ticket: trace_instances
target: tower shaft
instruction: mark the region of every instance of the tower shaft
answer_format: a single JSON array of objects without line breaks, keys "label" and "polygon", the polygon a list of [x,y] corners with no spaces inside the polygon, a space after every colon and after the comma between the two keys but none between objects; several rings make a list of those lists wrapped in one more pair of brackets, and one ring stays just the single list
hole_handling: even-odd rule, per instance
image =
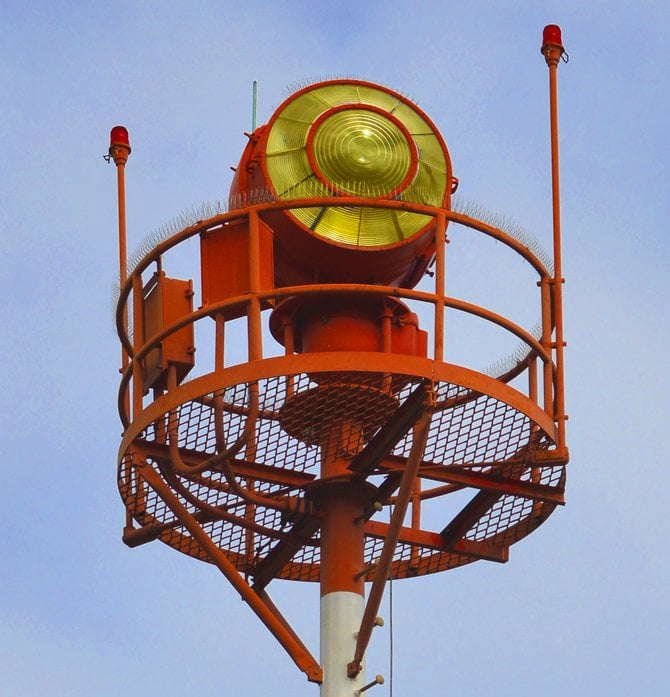
[{"label": "tower shaft", "polygon": [[364,565],[364,538],[363,525],[365,500],[361,484],[348,480],[351,475],[348,465],[350,461],[345,455],[353,440],[359,437],[357,425],[345,420],[331,426],[322,445],[321,475],[324,482],[320,496],[320,506],[322,510],[320,595],[320,656],[324,674],[320,697],[342,697],[351,695],[365,684],[363,670],[354,679],[347,676],[347,667],[355,652],[357,635],[365,607],[365,590],[362,569]]}]

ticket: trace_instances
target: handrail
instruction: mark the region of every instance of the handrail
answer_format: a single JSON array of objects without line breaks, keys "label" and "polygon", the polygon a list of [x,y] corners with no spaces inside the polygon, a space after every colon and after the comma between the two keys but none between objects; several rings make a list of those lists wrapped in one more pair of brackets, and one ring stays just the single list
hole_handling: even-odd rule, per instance
[{"label": "handrail", "polygon": [[[378,295],[382,297],[391,295],[399,298],[429,303],[437,303],[437,296],[426,291],[364,284],[333,284],[329,286],[319,285],[292,286],[260,292],[257,297],[262,300],[313,294],[363,294]],[[447,308],[463,312],[490,322],[513,334],[529,347],[540,359],[544,364],[551,364],[551,355],[549,350],[529,332],[510,320],[481,306],[458,299],[444,296],[441,303]],[[130,356],[136,362],[140,362],[166,338],[189,324],[194,323],[206,317],[211,317],[223,310],[250,302],[250,295],[245,295],[225,300],[199,309],[168,326],[147,340],[140,350]],[[125,404],[121,396],[128,387],[133,374],[133,362],[130,362],[123,371],[119,392],[119,407],[122,415]],[[510,379],[517,375],[517,371],[509,371]],[[128,425],[121,415],[124,426]]]},{"label": "handrail", "polygon": [[118,333],[122,343],[126,349],[132,349],[124,328],[123,308],[132,289],[131,277],[142,273],[163,254],[187,239],[235,220],[247,218],[253,213],[260,214],[269,211],[293,209],[298,208],[341,205],[377,208],[389,208],[427,215],[436,219],[441,216],[450,221],[472,228],[504,244],[527,260],[537,272],[540,279],[552,277],[549,271],[535,253],[514,237],[501,229],[459,212],[410,202],[384,199],[374,199],[358,197],[320,197],[316,198],[275,201],[257,204],[247,208],[219,214],[203,221],[198,221],[160,242],[139,261],[120,288],[116,312],[116,324]]},{"label": "handrail", "polygon": [[[213,317],[225,309],[246,307],[247,317],[260,303],[294,296],[342,293],[392,297],[436,306],[436,316],[432,326],[434,359],[443,360],[440,350],[441,343],[437,333],[441,325],[438,317],[447,309],[463,312],[495,325],[515,336],[529,348],[529,352],[538,357],[544,366],[544,383],[545,411],[555,418],[557,369],[553,362],[555,346],[550,340],[556,317],[546,305],[545,288],[554,281],[549,271],[533,251],[513,236],[492,225],[455,211],[403,201],[354,197],[321,197],[288,201],[271,201],[220,214],[185,228],[159,243],[138,262],[121,288],[116,315],[117,328],[121,341],[130,360],[123,368],[118,400],[118,408],[122,424],[126,429],[132,419],[130,401],[127,397],[131,381],[144,358],[171,334],[206,317]],[[526,259],[539,275],[539,284],[542,290],[540,303],[543,319],[543,334],[540,340],[511,320],[484,307],[455,297],[444,296],[441,286],[431,291],[365,284],[331,284],[288,286],[263,290],[255,284],[252,292],[199,308],[167,326],[140,345],[136,335],[133,348],[128,332],[126,307],[131,293],[137,294],[142,284],[142,274],[153,263],[162,264],[162,255],[182,242],[194,236],[218,228],[231,221],[245,219],[254,227],[264,212],[314,206],[317,205],[357,205],[369,207],[398,209],[432,216],[441,231],[448,221],[467,226],[501,242]],[[497,378],[507,383],[528,368],[520,364]],[[142,407],[141,402],[134,400],[133,413]],[[262,359],[262,354],[249,356],[249,360]],[[188,464],[184,471],[193,471]]]}]

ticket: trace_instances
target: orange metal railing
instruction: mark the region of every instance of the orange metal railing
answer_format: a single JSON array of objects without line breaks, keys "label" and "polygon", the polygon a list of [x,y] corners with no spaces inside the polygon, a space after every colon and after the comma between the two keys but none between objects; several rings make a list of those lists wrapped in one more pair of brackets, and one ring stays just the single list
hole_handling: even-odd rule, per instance
[{"label": "orange metal railing", "polygon": [[[489,224],[460,213],[405,202],[339,197],[335,199],[309,199],[286,202],[273,202],[223,214],[184,229],[158,245],[142,259],[122,286],[117,309],[117,328],[129,362],[123,371],[119,397],[119,413],[125,427],[143,409],[145,402],[141,377],[143,361],[160,343],[186,326],[208,318],[218,318],[219,334],[223,333],[226,322],[221,320],[221,312],[232,307],[244,308],[246,319],[247,361],[263,359],[263,324],[261,305],[274,305],[283,298],[332,293],[396,298],[433,308],[433,322],[428,331],[432,338],[432,358],[440,362],[444,360],[444,315],[447,310],[456,310],[496,325],[518,338],[528,347],[528,359],[502,378],[508,382],[524,371],[529,372],[527,396],[536,401],[541,387],[543,409],[559,427],[556,447],[564,447],[563,379],[562,314],[557,306],[556,277],[531,250],[510,234]],[[327,284],[294,286],[264,290],[257,290],[259,269],[258,248],[253,242],[258,222],[265,211],[306,206],[323,206],[336,203],[396,208],[432,215],[436,221],[436,262],[432,290],[422,290],[360,284]],[[162,270],[164,254],[187,240],[231,221],[248,219],[251,241],[249,259],[251,292],[197,309],[144,341],[138,327],[142,326],[142,300],[143,276],[153,268]],[[542,329],[540,338],[503,316],[488,309],[445,294],[444,263],[445,221],[461,224],[501,242],[521,256],[537,272],[540,291],[538,301]],[[131,337],[126,321],[128,303],[132,305],[133,331]],[[219,363],[223,360],[222,343],[218,338],[216,348]],[[541,364],[541,381],[535,375],[537,361]],[[223,367],[217,363],[211,370]]]}]

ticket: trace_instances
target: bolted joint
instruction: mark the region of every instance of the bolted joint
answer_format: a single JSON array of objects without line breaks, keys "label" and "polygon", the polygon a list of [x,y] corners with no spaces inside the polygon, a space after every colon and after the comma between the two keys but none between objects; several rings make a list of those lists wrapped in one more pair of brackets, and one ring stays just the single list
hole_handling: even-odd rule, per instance
[{"label": "bolted joint", "polygon": [[109,147],[109,158],[111,158],[117,166],[123,166],[127,163],[128,157],[131,151],[131,147],[118,144]]},{"label": "bolted joint", "polygon": [[304,671],[306,675],[308,682],[312,682],[320,685],[323,681],[323,670],[319,665],[315,664],[310,666]]},{"label": "bolted joint", "polygon": [[434,411],[437,405],[437,393],[435,389],[434,385],[427,385],[426,387],[424,401],[425,409],[430,412]]},{"label": "bolted joint", "polygon": [[548,66],[552,67],[557,66],[560,60],[565,52],[563,46],[549,45],[550,44],[542,46],[542,53]]}]

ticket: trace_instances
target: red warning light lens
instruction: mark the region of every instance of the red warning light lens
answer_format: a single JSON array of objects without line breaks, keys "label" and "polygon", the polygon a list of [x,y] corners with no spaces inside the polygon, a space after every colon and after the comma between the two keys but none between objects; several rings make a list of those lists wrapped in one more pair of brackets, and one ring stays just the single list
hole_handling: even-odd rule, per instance
[{"label": "red warning light lens", "polygon": [[552,24],[546,26],[543,31],[543,45],[552,44],[550,45],[562,46],[561,28],[557,25]]},{"label": "red warning light lens", "polygon": [[121,144],[129,146],[129,138],[127,129],[123,126],[116,126],[111,129],[110,138],[110,145]]}]

